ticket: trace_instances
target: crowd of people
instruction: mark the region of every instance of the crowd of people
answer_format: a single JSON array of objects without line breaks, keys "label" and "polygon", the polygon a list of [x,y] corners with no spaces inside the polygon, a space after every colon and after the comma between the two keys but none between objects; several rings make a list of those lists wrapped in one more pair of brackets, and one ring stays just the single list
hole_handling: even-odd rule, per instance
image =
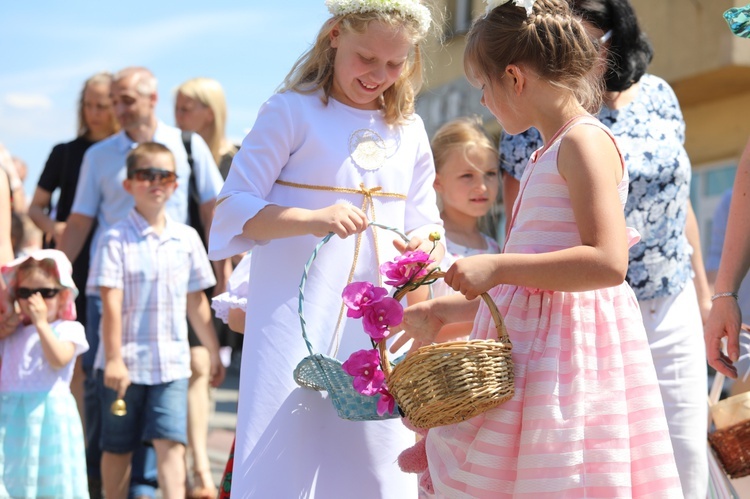
[{"label": "crowd of people", "polygon": [[[24,199],[25,164],[0,145],[0,150],[0,322],[0,497],[155,498],[157,486],[167,498],[260,497],[521,497],[560,494],[566,497],[707,497],[706,407],[707,363],[718,372],[736,379],[742,317],[738,292],[750,265],[747,207],[750,184],[750,142],[739,164],[735,186],[716,214],[714,243],[704,267],[696,218],[690,200],[691,165],[684,146],[684,123],[678,101],[668,83],[647,71],[654,52],[629,0],[490,0],[467,34],[463,63],[466,75],[504,131],[498,149],[475,117],[446,122],[430,139],[413,105],[422,83],[423,42],[437,30],[430,9],[418,0],[326,1],[332,16],[266,104],[239,148],[225,137],[227,107],[220,83],[207,77],[187,80],[175,92],[173,127],[156,117],[157,79],[146,67],[130,67],[89,77],[80,91],[77,138],[53,147],[30,202]],[[379,282],[378,267],[401,253],[425,251],[446,272],[444,280],[408,294],[401,323],[391,328],[393,354],[438,342],[497,339],[490,308],[477,297],[488,293],[504,319],[513,345],[514,394],[511,400],[466,421],[422,431],[418,447],[412,425],[378,413],[365,422],[342,420],[326,394],[297,385],[292,374],[313,347],[339,360],[373,345],[342,304],[342,289],[355,281]],[[236,435],[221,483],[213,482],[207,450],[211,387],[221,385],[227,365],[221,346],[242,350]],[[501,189],[507,220],[501,245],[483,229]],[[404,450],[419,454],[423,465],[403,473],[398,464]],[[303,267],[306,342],[298,331],[303,297],[298,294]],[[406,241],[370,224],[375,221],[405,232]]]}]

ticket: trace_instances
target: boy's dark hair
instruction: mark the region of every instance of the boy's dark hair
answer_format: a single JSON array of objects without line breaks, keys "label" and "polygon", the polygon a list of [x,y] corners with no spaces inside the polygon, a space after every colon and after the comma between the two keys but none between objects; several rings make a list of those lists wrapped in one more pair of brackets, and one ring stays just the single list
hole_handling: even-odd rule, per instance
[{"label": "boy's dark hair", "polygon": [[167,154],[171,159],[173,169],[176,168],[175,160],[171,150],[162,144],[154,142],[145,142],[137,145],[134,149],[129,152],[126,159],[127,174],[128,178],[134,170],[136,170],[139,164],[140,160],[149,155],[160,154]]},{"label": "boy's dark hair", "polygon": [[611,30],[612,34],[609,43],[607,59],[607,69],[604,78],[607,91],[625,91],[641,79],[653,57],[653,48],[645,33],[641,31],[635,12],[629,0],[571,0],[571,9],[584,20],[606,33]]}]

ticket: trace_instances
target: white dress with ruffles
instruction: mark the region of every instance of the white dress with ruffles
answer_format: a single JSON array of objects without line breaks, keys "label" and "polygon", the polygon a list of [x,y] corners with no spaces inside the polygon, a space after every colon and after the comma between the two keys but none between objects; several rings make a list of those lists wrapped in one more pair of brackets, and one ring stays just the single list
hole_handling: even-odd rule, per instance
[{"label": "white dress with ruffles", "polygon": [[[246,498],[408,498],[417,496],[417,477],[401,472],[395,460],[400,452],[414,443],[414,435],[398,420],[355,422],[340,419],[326,394],[297,386],[292,376],[296,365],[309,354],[302,337],[298,312],[298,289],[304,267],[320,238],[311,235],[253,242],[241,236],[244,224],[268,204],[317,209],[340,203],[362,207],[364,200],[372,199],[376,221],[425,237],[433,230],[442,230],[433,187],[434,167],[428,139],[421,119],[416,116],[402,126],[387,126],[380,112],[354,109],[332,99],[324,106],[319,96],[287,92],[274,95],[262,107],[256,122],[237,155],[218,201],[210,237],[209,256],[218,260],[252,249],[239,401],[232,496]],[[316,351],[345,360],[353,351],[372,348],[359,320],[343,318],[338,336],[334,334],[341,307],[341,292],[347,283],[355,256],[355,236],[343,240],[335,236],[321,249],[310,270],[305,290],[305,313],[308,337]],[[377,228],[377,251],[372,228],[363,233],[352,280],[378,282],[378,264],[397,256],[392,233]],[[373,211],[365,206],[371,221]]]}]

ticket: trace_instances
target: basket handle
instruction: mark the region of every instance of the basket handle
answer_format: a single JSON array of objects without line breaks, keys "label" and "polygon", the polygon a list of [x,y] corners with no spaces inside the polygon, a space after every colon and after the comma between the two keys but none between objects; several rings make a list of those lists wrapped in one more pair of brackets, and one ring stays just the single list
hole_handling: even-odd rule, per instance
[{"label": "basket handle", "polygon": [[716,372],[708,398],[708,403],[709,407],[715,405],[719,400],[725,379],[725,375],[717,370]]},{"label": "basket handle", "polygon": [[[320,250],[335,234],[331,231],[317,244],[305,265],[299,287],[298,302],[298,313],[303,337],[310,355],[315,355],[313,347],[308,338],[306,330],[306,322],[304,316],[304,290],[309,271]],[[399,236],[408,243],[409,239],[404,233],[398,229],[375,222],[370,222],[368,226],[376,227],[393,232]]]},{"label": "basket handle", "polygon": [[725,375],[717,370],[711,387],[711,389],[707,398],[709,411],[708,410],[707,427],[707,431],[710,431],[713,420],[713,413],[710,409],[717,404],[720,398],[725,379]]},{"label": "basket handle", "polygon": [[[496,328],[498,339],[500,342],[511,344],[503,318],[498,309],[494,301],[486,291],[480,295],[488,307]],[[390,375],[391,367],[388,361],[388,355],[385,340],[381,340],[378,345],[381,357],[381,366],[387,378]],[[431,282],[436,279],[444,278],[446,272],[438,271],[434,271],[429,274],[421,283],[417,283],[417,287]],[[400,301],[406,293],[415,289],[405,287],[394,293],[394,298]]]}]

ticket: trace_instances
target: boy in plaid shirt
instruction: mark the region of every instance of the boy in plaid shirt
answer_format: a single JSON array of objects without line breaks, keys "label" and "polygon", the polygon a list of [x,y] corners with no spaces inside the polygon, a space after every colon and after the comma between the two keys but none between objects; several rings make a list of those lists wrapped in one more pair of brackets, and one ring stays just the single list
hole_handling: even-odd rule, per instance
[{"label": "boy in plaid shirt", "polygon": [[[103,312],[100,330],[101,340],[95,361],[102,404],[102,480],[106,497],[127,499],[131,457],[142,441],[152,443],[156,451],[159,484],[165,498],[184,498],[186,477],[185,458],[188,380],[191,374],[186,315],[201,341],[210,352],[212,385],[217,387],[224,378],[224,368],[219,359],[217,338],[212,324],[209,304],[203,290],[216,284],[213,273],[200,238],[193,228],[173,220],[166,214],[165,205],[177,186],[174,157],[165,146],[152,142],[139,144],[127,157],[127,178],[122,185],[135,199],[135,207],[126,218],[107,231],[99,242],[88,283],[89,287],[98,288],[102,298]],[[128,413],[122,417],[113,414],[108,409],[116,399],[124,399]]]}]

